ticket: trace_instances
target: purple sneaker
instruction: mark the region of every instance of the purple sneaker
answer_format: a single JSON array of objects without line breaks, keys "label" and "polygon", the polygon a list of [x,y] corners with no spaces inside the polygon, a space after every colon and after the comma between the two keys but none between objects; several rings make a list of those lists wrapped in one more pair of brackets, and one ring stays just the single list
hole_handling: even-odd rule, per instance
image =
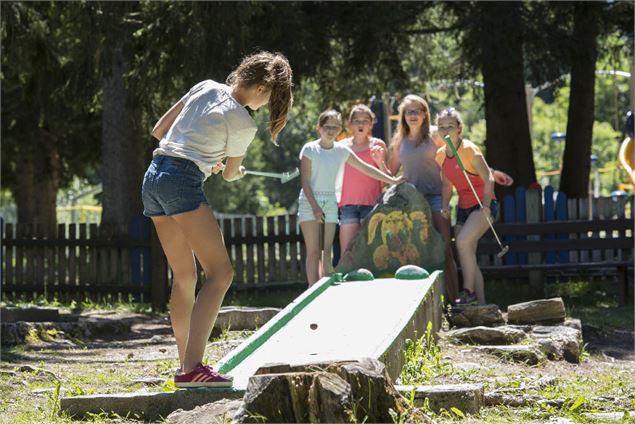
[{"label": "purple sneaker", "polygon": [[468,290],[464,290],[459,293],[459,297],[454,302],[456,306],[477,305],[478,301],[475,293]]},{"label": "purple sneaker", "polygon": [[205,366],[200,363],[190,372],[185,374],[176,374],[174,378],[175,386],[181,388],[212,387],[231,387],[233,383],[232,377],[218,373],[208,366]]}]

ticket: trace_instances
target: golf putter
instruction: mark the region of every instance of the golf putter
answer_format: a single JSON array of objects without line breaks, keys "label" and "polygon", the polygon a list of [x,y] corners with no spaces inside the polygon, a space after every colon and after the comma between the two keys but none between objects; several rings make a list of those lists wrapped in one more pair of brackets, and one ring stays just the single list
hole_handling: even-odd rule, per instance
[{"label": "golf putter", "polygon": [[290,171],[279,173],[275,173],[260,171],[256,171],[246,170],[245,174],[269,177],[275,178],[279,178],[281,183],[283,184],[297,177],[300,173],[298,168],[296,168],[292,171]]},{"label": "golf putter", "polygon": [[[449,135],[444,136],[444,141],[448,144],[452,151],[472,191],[478,203],[480,208],[483,209],[483,205],[474,188],[468,176],[465,168],[460,158],[456,149],[453,144],[451,139]],[[494,228],[490,217],[486,216],[487,221],[492,231],[501,250],[497,255],[497,257],[501,258],[510,250],[508,245],[503,246]]]},{"label": "golf putter", "polygon": [[[256,171],[246,170],[245,173],[246,174],[268,177],[275,178],[279,178],[283,184],[291,180],[300,175],[299,169],[295,168],[293,171],[289,171],[280,173],[267,172],[261,171]],[[221,170],[224,170],[225,164],[221,164]]]}]

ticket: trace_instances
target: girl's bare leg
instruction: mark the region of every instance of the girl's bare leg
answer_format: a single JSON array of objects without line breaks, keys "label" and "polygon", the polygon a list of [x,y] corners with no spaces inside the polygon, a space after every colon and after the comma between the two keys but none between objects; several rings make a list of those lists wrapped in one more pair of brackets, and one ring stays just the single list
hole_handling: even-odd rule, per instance
[{"label": "girl's bare leg", "polygon": [[476,252],[478,241],[489,227],[486,217],[482,211],[476,211],[471,213],[463,226],[457,227],[456,244],[463,272],[464,288],[469,290],[475,292],[479,303],[485,303],[484,288],[484,281],[477,263]]},{"label": "girl's bare leg", "polygon": [[322,256],[322,271],[321,278],[333,272],[332,259],[332,247],[335,234],[336,227],[336,223],[325,223],[324,226],[324,244]]},{"label": "girl's bare leg", "polygon": [[202,204],[199,208],[193,211],[175,215],[174,219],[179,225],[192,250],[199,261],[205,273],[205,281],[200,290],[194,303],[191,316],[189,334],[184,355],[182,371],[186,373],[191,371],[203,358],[205,348],[226,292],[231,284],[233,277],[233,271],[216,218],[208,205]]},{"label": "girl's bare leg", "polygon": [[357,224],[341,224],[340,227],[339,237],[341,257],[345,253],[350,243],[360,229],[362,225],[355,223]]},{"label": "girl's bare leg", "polygon": [[162,246],[173,274],[173,281],[170,300],[170,318],[177,345],[180,367],[183,365],[190,327],[190,323],[194,299],[195,288],[197,279],[195,262],[192,250],[178,224],[172,217],[160,216],[152,219]]},{"label": "girl's bare leg", "polygon": [[320,258],[321,250],[319,247],[319,227],[321,224],[314,220],[306,221],[300,223],[301,230],[303,235],[306,251],[306,271],[308,284],[310,288],[315,282],[319,280],[320,264]]},{"label": "girl's bare leg", "polygon": [[451,302],[458,298],[458,272],[452,249],[451,241],[450,220],[443,217],[439,211],[432,211],[432,217],[434,226],[441,235],[444,243],[444,254],[445,258],[444,267],[444,276],[446,288],[446,294]]}]

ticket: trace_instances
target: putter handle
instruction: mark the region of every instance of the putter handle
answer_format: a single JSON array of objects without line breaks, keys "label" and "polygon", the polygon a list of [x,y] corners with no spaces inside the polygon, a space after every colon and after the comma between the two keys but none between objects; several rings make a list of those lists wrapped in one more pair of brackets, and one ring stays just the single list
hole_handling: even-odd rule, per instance
[{"label": "putter handle", "polygon": [[270,177],[278,178],[282,178],[284,176],[280,173],[276,173],[260,171],[256,171],[246,170],[245,173],[246,174],[256,175]]}]

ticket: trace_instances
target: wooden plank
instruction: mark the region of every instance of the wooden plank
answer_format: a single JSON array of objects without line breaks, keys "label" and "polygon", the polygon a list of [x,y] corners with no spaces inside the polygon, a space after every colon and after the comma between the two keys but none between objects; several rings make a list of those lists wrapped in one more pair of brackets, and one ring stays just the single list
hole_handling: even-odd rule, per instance
[{"label": "wooden plank", "polygon": [[[290,267],[289,281],[300,281],[300,268],[298,265],[298,241],[290,241],[290,251],[289,249],[290,260],[289,269]],[[298,231],[297,215],[293,214],[288,216],[289,224],[289,231],[290,235],[296,235]]]},{"label": "wooden plank", "polygon": [[[526,193],[526,222],[529,224],[536,224],[542,222],[542,200],[541,192],[538,190],[528,190]],[[529,272],[529,277],[530,291],[532,292],[532,296],[539,299],[544,297],[544,273],[539,270]],[[542,262],[542,254],[538,252],[534,252],[527,255],[528,260],[527,264],[538,264]],[[526,240],[538,240],[541,238],[536,235],[529,235]]]},{"label": "wooden plank", "polygon": [[[234,253],[235,257],[234,264],[235,273],[234,282],[239,284],[243,284],[245,280],[244,275],[244,260],[243,243],[238,242],[234,246]],[[243,227],[241,218],[235,218],[233,221],[233,234],[237,236],[243,236]]]},{"label": "wooden plank", "polygon": [[[515,202],[514,197],[507,195],[503,200],[503,219],[505,223],[516,223]],[[510,265],[518,263],[518,259],[516,253],[507,253],[504,258],[504,263]],[[502,236],[505,244],[511,241],[516,240],[516,236]]]},{"label": "wooden plank", "polygon": [[[256,282],[255,271],[254,243],[250,243],[246,245],[246,282],[252,284]],[[246,217],[244,223],[244,232],[246,236],[250,236],[254,235],[254,221],[253,217]]]},{"label": "wooden plank", "polygon": [[[120,254],[119,247],[113,244],[110,250],[110,262],[109,269],[110,273],[109,284],[116,286],[120,284]],[[111,224],[111,237],[116,237],[121,236],[119,224]]]},{"label": "wooden plank", "polygon": [[[4,271],[2,275],[3,276],[2,285],[15,284],[14,275],[15,268],[14,259],[15,256],[14,253],[15,248],[12,246],[5,246],[4,254],[5,266]],[[6,223],[4,226],[5,230],[4,232],[3,245],[6,240],[15,238],[14,229],[14,224],[10,223]]]},{"label": "wooden plank", "polygon": [[[568,199],[568,220],[578,220],[578,199]],[[577,251],[569,251],[569,262],[579,262],[579,255]],[[569,237],[571,239],[576,239],[578,238],[576,234],[570,234]]]},{"label": "wooden plank", "polygon": [[[57,250],[56,246],[50,246],[46,248],[46,258],[47,286],[50,293],[51,291],[56,299],[61,300],[61,293],[59,289],[59,285],[56,276],[57,267],[56,263],[57,255]],[[57,239],[57,226],[49,230],[48,235],[48,239]]]},{"label": "wooden plank", "polygon": [[[129,254],[129,249],[126,247],[121,247],[119,250],[120,272],[120,278],[119,285],[124,286],[130,285],[130,277]],[[127,225],[122,223],[119,227],[120,234],[127,234]]]},{"label": "wooden plank", "polygon": [[[551,186],[546,186],[543,192],[543,222],[553,222],[555,218],[555,213],[554,196],[553,198],[554,191]],[[545,263],[556,263],[556,251],[545,252]],[[552,240],[556,238],[556,234],[546,234],[542,239],[548,240]]]},{"label": "wooden plank", "polygon": [[[288,270],[287,246],[287,242],[278,242],[278,252],[279,256],[278,271],[278,281],[289,281]],[[288,234],[287,227],[286,215],[282,215],[277,217],[277,224],[278,234]]]},{"label": "wooden plank", "polygon": [[276,244],[274,240],[277,234],[275,226],[275,217],[267,217],[266,224],[266,232],[268,241],[267,244],[267,254],[268,276],[267,281],[272,282],[279,281],[278,279],[276,263]]},{"label": "wooden plank", "polygon": [[[509,242],[510,252],[526,253],[533,252],[544,252],[555,248],[568,251],[575,252],[586,249],[601,249],[616,248],[629,249],[632,253],[633,243],[633,237],[627,237],[625,238],[606,238],[579,240],[554,240],[547,243],[541,240],[530,240]],[[486,254],[497,253],[500,249],[495,241],[487,240],[482,240],[478,245],[477,254]]]},{"label": "wooden plank", "polygon": [[[88,277],[87,284],[93,286],[97,280],[98,276],[98,257],[96,249],[92,246],[87,246],[87,255]],[[99,228],[97,224],[91,223],[89,226],[89,240],[93,240],[99,236]]]},{"label": "wooden plank", "polygon": [[[99,286],[105,283],[109,282],[109,249],[105,247],[99,247],[98,250],[98,276],[94,284]],[[108,224],[100,223],[99,238],[104,242],[108,241],[110,233],[110,227]],[[88,293],[97,293],[95,290]]]},{"label": "wooden plank", "polygon": [[[83,245],[78,248],[78,280],[80,286],[85,286],[90,284],[88,276],[87,255],[87,246]],[[87,223],[79,223],[78,226],[79,234],[79,238],[82,242],[86,242],[88,240],[87,229]]]},{"label": "wooden plank", "polygon": [[[15,280],[16,284],[25,284],[24,261],[24,247],[17,245],[15,251],[16,260],[15,261]],[[16,223],[16,235],[15,239],[19,239],[25,237],[26,231],[26,224],[20,223]]]},{"label": "wooden plank", "polygon": [[[578,220],[589,220],[589,202],[588,198],[579,198],[578,201]],[[585,250],[581,250],[579,254],[579,262],[589,262],[591,259],[592,252]],[[589,231],[583,231],[577,234],[579,239],[584,239],[589,237]]]},{"label": "wooden plank", "polygon": [[[266,277],[265,246],[264,242],[256,242],[257,262],[258,278],[257,282],[260,284],[267,281]],[[256,237],[264,237],[264,217],[256,217]]]},{"label": "wooden plank", "polygon": [[[63,243],[57,246],[57,281],[60,288],[61,297],[65,302],[69,302],[71,299],[69,291],[67,289],[69,285],[68,276],[68,259],[67,248]],[[61,242],[65,241],[67,237],[67,224],[58,224],[57,233],[57,240]]]}]

